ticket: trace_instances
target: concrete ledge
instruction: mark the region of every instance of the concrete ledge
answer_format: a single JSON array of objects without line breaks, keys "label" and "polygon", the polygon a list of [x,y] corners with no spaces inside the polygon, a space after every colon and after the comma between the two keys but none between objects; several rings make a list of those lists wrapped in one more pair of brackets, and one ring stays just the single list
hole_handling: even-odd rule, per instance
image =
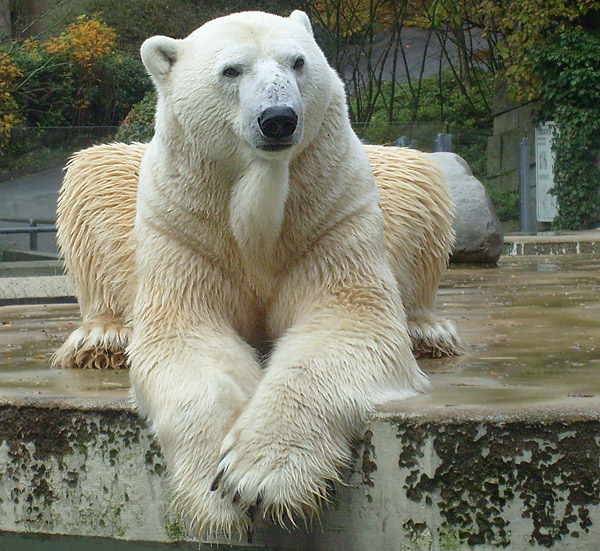
[{"label": "concrete ledge", "polygon": [[5,262],[0,262],[0,278],[9,277],[31,277],[63,275],[64,271],[63,261],[59,260],[44,260],[42,261],[27,261]]},{"label": "concrete ledge", "polygon": [[[598,293],[599,255],[501,258],[497,269],[450,268],[437,298],[442,314],[456,320],[469,349],[464,356],[419,362],[433,381],[430,393],[384,406],[357,443],[354,465],[345,475],[347,485],[336,489],[331,507],[310,530],[287,531],[258,521],[252,543],[245,538],[228,542],[223,536],[200,547],[207,549],[273,549],[299,551],[457,551],[502,549],[572,551],[595,550],[600,537],[600,302]],[[164,465],[159,448],[128,402],[128,374],[123,371],[53,370],[48,367],[48,358],[76,325],[79,314],[77,305],[0,306],[0,549],[15,551],[70,551],[92,549],[163,551],[176,548],[191,549],[197,544],[181,519],[169,514],[164,485]]]},{"label": "concrete ledge", "polygon": [[[509,548],[513,551],[539,549],[592,550],[600,539],[600,410],[566,412],[552,407],[537,418],[508,412],[449,412],[449,416],[432,418],[403,411],[401,404],[389,404],[370,426],[357,446],[355,466],[346,475],[347,486],[337,489],[330,508],[312,530],[287,531],[268,524],[258,524],[252,541],[220,538],[211,543],[229,543],[245,548],[328,551],[378,549],[402,549],[409,550]],[[151,542],[193,541],[182,520],[169,513],[163,478],[165,463],[146,426],[125,403],[102,406],[98,399],[81,408],[49,401],[11,403],[5,400],[0,407],[0,531],[94,537]]]},{"label": "concrete ledge", "polygon": [[0,278],[0,306],[11,304],[28,304],[61,302],[71,302],[75,301],[73,286],[68,276],[60,275],[52,276],[30,277],[4,277]]},{"label": "concrete ledge", "polygon": [[579,254],[589,254],[600,253],[600,230],[592,230],[587,232],[576,232],[561,234],[523,235],[504,235],[504,243],[503,254],[509,256],[534,255],[556,255]]}]

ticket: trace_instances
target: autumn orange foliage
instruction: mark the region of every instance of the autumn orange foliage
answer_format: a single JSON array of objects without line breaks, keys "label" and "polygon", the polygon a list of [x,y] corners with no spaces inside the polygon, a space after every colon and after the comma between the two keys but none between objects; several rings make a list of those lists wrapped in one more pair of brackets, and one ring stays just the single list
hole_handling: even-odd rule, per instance
[{"label": "autumn orange foliage", "polygon": [[114,30],[97,19],[81,15],[77,20],[68,27],[66,32],[61,35],[61,39],[70,46],[70,51],[73,58],[84,68],[90,68],[96,64],[98,60],[113,53],[115,49],[116,40],[117,36]]},{"label": "autumn orange foliage", "polygon": [[2,154],[10,138],[11,129],[19,123],[18,108],[12,93],[12,85],[14,81],[23,76],[22,72],[14,65],[8,55],[4,55],[0,60],[0,155]]}]

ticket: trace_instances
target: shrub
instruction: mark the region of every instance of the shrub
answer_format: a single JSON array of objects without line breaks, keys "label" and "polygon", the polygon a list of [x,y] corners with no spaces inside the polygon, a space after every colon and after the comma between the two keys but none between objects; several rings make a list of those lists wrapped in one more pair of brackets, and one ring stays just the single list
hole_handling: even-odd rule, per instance
[{"label": "shrub", "polygon": [[100,61],[113,53],[115,48],[116,34],[114,30],[97,19],[81,15],[75,22],[69,25],[66,32],[62,34],[60,38],[45,44],[46,49],[50,48],[53,42],[58,44],[59,50],[70,51],[71,56],[77,65],[88,72],[92,72],[97,68]]},{"label": "shrub", "polygon": [[22,77],[22,73],[19,68],[15,66],[9,56],[0,52],[0,157],[5,153],[10,137],[12,128],[19,124],[20,120],[18,109],[18,105],[14,98],[13,91],[13,82]]},{"label": "shrub", "polygon": [[[0,55],[0,145],[3,154],[2,168],[20,166],[20,156],[61,136],[61,141],[77,141],[80,147],[83,132],[92,140],[101,139],[127,115],[133,105],[140,101],[152,86],[138,54],[119,53],[116,49],[116,32],[96,17],[81,16],[71,24],[58,36],[43,40],[28,40],[15,45],[9,52]],[[97,127],[83,130],[79,127]]]},{"label": "shrub", "polygon": [[135,105],[120,126],[115,140],[128,143],[137,142],[147,142],[152,139],[154,132],[154,128],[156,105],[156,93],[151,91],[142,101]]},{"label": "shrub", "polygon": [[140,62],[129,55],[118,54],[115,49],[116,43],[116,32],[98,19],[81,16],[59,36],[43,41],[30,40],[23,43],[10,54],[11,62],[18,68],[21,78],[11,82],[13,96],[18,106],[23,124],[35,127],[113,125],[122,119],[134,103],[142,99],[145,93],[150,87],[150,82]]}]

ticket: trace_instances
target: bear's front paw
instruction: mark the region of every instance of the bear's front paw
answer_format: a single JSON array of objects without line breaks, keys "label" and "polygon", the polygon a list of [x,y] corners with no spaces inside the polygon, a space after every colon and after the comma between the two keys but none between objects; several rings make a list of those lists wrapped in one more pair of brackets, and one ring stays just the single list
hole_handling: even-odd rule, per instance
[{"label": "bear's front paw", "polygon": [[285,435],[286,430],[278,431],[277,422],[268,423],[262,422],[247,425],[240,419],[224,440],[221,459],[211,489],[225,499],[230,499],[239,506],[248,509],[259,507],[264,516],[269,516],[284,525],[287,516],[293,524],[295,515],[305,519],[319,513],[323,501],[328,501],[327,488],[331,481],[339,481],[338,468],[348,463],[348,451],[324,434],[313,430],[307,435],[301,433],[300,427],[294,435]]}]

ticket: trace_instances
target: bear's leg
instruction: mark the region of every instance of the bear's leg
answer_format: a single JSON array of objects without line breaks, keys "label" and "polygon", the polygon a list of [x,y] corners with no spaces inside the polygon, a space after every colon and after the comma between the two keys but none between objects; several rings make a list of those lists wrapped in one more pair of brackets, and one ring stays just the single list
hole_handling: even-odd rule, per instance
[{"label": "bear's leg", "polygon": [[[436,358],[461,354],[465,349],[458,331],[453,321],[440,317],[436,311],[436,301],[438,288],[447,264],[447,253],[438,242],[434,251],[424,255],[423,250],[430,246],[423,243],[422,237],[412,239],[387,237],[388,260],[397,282],[398,289],[402,296],[414,355],[418,358],[425,357],[432,357]],[[397,231],[398,236],[403,232]]]},{"label": "bear's leg", "polygon": [[57,350],[52,359],[53,364],[65,368],[120,369],[129,367],[125,351],[130,339],[131,329],[124,321],[108,313],[107,313],[103,315],[98,315],[83,321],[79,327],[75,329],[61,347]]},{"label": "bear's leg", "polygon": [[162,449],[167,465],[169,486],[176,508],[188,517],[201,537],[206,529],[212,533],[236,529],[240,532],[248,526],[249,520],[244,510],[230,500],[223,499],[220,492],[211,492],[211,486],[218,463],[219,452],[225,435],[248,402],[261,376],[261,370],[251,347],[230,329],[207,326],[197,326],[174,330],[172,326],[157,326],[159,340],[152,333],[140,332],[136,324],[130,349],[132,390],[135,401],[142,413],[149,417]]},{"label": "bear's leg", "polygon": [[57,242],[64,259],[65,267],[72,280],[80,308],[82,322],[54,356],[54,363],[64,367],[121,368],[127,366],[124,350],[129,341],[130,327],[123,321],[131,319],[130,311],[135,293],[135,246],[133,234],[136,206],[138,172],[145,145],[110,144],[90,148],[79,152],[69,161],[59,197],[57,211]]},{"label": "bear's leg", "polygon": [[[138,286],[133,315],[133,330],[129,349],[130,377],[134,399],[143,414],[149,418],[160,443],[166,460],[169,486],[177,508],[188,516],[196,529],[212,531],[242,529],[249,523],[244,510],[230,500],[222,499],[220,493],[210,492],[223,439],[253,394],[262,375],[256,352],[238,333],[230,320],[240,321],[240,317],[251,309],[241,297],[238,283],[215,262],[208,261],[192,249],[166,235],[162,235],[142,221],[138,230],[143,236],[138,245]],[[245,326],[251,326],[255,318],[248,315]]]},{"label": "bear's leg", "polygon": [[[215,487],[247,507],[260,503],[264,513],[282,522],[296,513],[302,517],[318,512],[320,503],[327,498],[327,482],[339,479],[338,469],[351,460],[351,441],[379,402],[407,397],[425,389],[428,383],[412,356],[401,303],[392,274],[375,247],[356,254],[360,260],[339,255],[340,244],[333,243],[323,249],[329,258],[307,256],[300,265],[291,268],[270,313],[274,333],[283,335],[276,343],[264,376],[254,396],[225,439],[222,448],[223,457],[216,472]],[[359,273],[345,274],[335,273],[351,265]],[[341,229],[340,233],[351,235],[358,233]]]},{"label": "bear's leg", "polygon": [[414,242],[410,240],[404,242],[398,238],[391,246],[388,238],[388,260],[395,277],[400,294],[401,293],[414,355],[418,358],[425,357],[439,358],[445,356],[459,355],[464,352],[464,345],[454,322],[439,316],[436,310],[437,293],[442,276],[446,269],[447,254],[440,250],[436,255],[423,255],[420,251],[416,251]]},{"label": "bear's leg", "polygon": [[406,312],[414,352],[417,357],[426,356],[436,357],[459,354],[463,349],[463,345],[453,322],[438,317],[435,306],[436,294],[442,275],[445,271],[454,238],[452,227],[453,208],[451,195],[442,173],[429,155],[405,148],[374,146],[365,146],[378,185],[385,225],[385,240],[389,263],[396,278]]}]

